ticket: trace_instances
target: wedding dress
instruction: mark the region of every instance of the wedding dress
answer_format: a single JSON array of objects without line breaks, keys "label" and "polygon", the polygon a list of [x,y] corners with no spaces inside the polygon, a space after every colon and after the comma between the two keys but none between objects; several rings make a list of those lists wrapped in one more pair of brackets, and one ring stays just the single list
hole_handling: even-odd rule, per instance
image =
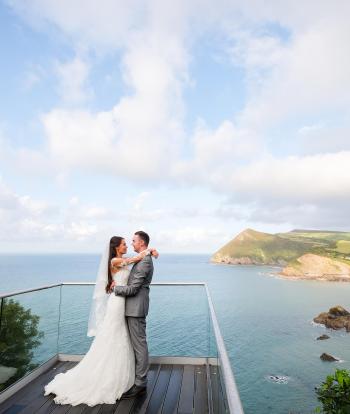
[{"label": "wedding dress", "polygon": [[[106,310],[103,321],[98,329],[94,340],[89,350],[79,364],[65,373],[58,374],[45,388],[45,395],[52,393],[57,395],[54,399],[55,403],[72,405],[85,404],[91,406],[99,404],[114,404],[117,399],[134,384],[135,374],[135,367],[134,352],[131,344],[125,316],[125,298],[111,293],[107,302]],[[118,272],[114,274],[113,278],[118,285],[126,285],[130,272],[128,268],[123,268]]]}]

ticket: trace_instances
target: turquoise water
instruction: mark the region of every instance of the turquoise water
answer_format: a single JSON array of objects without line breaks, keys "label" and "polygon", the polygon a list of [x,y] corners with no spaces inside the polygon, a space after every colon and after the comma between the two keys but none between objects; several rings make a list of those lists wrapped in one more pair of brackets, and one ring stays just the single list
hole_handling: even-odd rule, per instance
[{"label": "turquoise water", "polygon": [[[206,281],[209,287],[230,358],[245,411],[249,414],[311,413],[317,405],[313,388],[337,367],[350,369],[350,335],[342,331],[328,333],[332,339],[316,342],[315,338],[325,332],[325,328],[312,324],[312,318],[332,306],[339,304],[350,310],[350,284],[324,282],[290,281],[268,276],[277,269],[263,267],[214,265],[209,263],[209,256],[199,255],[162,255],[155,263],[154,281]],[[215,348],[211,342],[210,327],[205,298],[200,288],[159,288],[154,286],[152,290],[150,323],[148,327],[152,353],[167,352],[180,354],[190,347],[198,355],[215,353]],[[0,256],[0,291],[9,291],[64,281],[94,281],[99,259],[97,255],[40,255],[34,256]],[[62,331],[57,345],[57,331],[59,289],[39,292],[21,300],[36,303],[36,311],[42,314],[41,326],[45,326],[48,342],[39,351],[44,354],[52,352],[57,346],[67,352],[87,349],[90,341],[85,337],[87,314],[92,289],[88,287],[73,287],[64,291],[62,298]],[[341,358],[341,363],[325,363],[318,358],[323,351]],[[278,383],[268,379],[271,374],[285,377],[285,382]]]}]

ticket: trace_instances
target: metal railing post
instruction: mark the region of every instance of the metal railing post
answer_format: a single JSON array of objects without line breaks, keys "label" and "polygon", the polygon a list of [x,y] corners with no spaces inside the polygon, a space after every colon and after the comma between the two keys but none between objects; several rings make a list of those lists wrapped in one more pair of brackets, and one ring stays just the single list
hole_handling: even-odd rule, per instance
[{"label": "metal railing post", "polygon": [[61,313],[62,295],[62,286],[64,285],[61,285],[60,288],[59,304],[58,321],[57,339],[57,354],[61,353],[59,351],[60,329],[61,317]]}]

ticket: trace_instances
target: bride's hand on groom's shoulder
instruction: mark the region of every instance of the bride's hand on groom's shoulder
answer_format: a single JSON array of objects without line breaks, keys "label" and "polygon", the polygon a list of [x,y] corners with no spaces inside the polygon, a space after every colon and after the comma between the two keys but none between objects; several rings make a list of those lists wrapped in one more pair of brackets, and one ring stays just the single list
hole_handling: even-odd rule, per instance
[{"label": "bride's hand on groom's shoulder", "polygon": [[159,256],[159,254],[157,250],[153,248],[151,248],[150,251],[151,255],[156,258],[160,257]]}]

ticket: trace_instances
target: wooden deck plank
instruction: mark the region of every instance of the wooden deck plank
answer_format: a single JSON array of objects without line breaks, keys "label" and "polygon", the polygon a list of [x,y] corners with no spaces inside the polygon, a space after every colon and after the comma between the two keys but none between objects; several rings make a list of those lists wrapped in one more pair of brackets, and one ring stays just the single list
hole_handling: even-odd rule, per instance
[{"label": "wooden deck plank", "polygon": [[218,368],[215,366],[210,365],[212,366],[209,367],[210,373],[211,392],[212,398],[212,405],[213,413],[219,413],[219,393],[218,372]]},{"label": "wooden deck plank", "polygon": [[[32,401],[34,396],[38,394],[48,382],[50,382],[57,373],[63,372],[67,369],[67,362],[58,362],[55,366],[50,369],[36,378],[16,393],[1,404],[0,405],[0,414],[10,414],[20,412],[15,406],[22,406],[21,410],[28,404]],[[11,411],[8,410],[12,407]]]},{"label": "wooden deck plank", "polygon": [[165,398],[163,404],[161,414],[174,414],[177,410],[178,402],[180,393],[183,374],[183,366],[175,365],[174,364],[170,378],[168,387]]},{"label": "wooden deck plank", "polygon": [[[44,391],[43,386],[47,384],[41,384],[32,392],[36,395],[32,396],[34,397],[30,403],[26,405],[24,409],[19,413],[24,414],[32,414],[39,410],[41,407],[43,405],[49,400],[53,398],[53,396],[52,395],[44,396]],[[65,372],[70,369],[77,364],[75,363],[77,362],[67,362],[64,366],[61,372]],[[56,370],[54,374],[54,376],[60,373]]]},{"label": "wooden deck plank", "polygon": [[93,407],[84,406],[86,407],[84,411],[83,410],[83,414],[99,414],[102,407],[102,405],[97,405]]},{"label": "wooden deck plank", "polygon": [[152,364],[150,367],[148,374],[147,391],[145,394],[135,399],[134,405],[132,409],[132,413],[135,414],[142,414],[146,413],[147,407],[151,398],[161,367],[159,364]]},{"label": "wooden deck plank", "polygon": [[31,392],[35,387],[39,383],[43,384],[45,380],[46,381],[50,381],[55,374],[56,370],[54,369],[58,369],[63,366],[64,366],[65,362],[58,362],[55,366],[50,369],[36,378],[2,403],[0,405],[0,414],[5,413],[8,408],[19,401],[25,401],[26,396],[27,397],[31,398]]},{"label": "wooden deck plank", "polygon": [[54,410],[49,413],[52,414],[65,414],[69,412],[72,407],[71,405],[59,405],[55,404]]},{"label": "wooden deck plank", "polygon": [[22,405],[18,405],[14,404],[5,411],[4,412],[4,413],[9,414],[18,414],[23,408],[23,406]]},{"label": "wooden deck plank", "polygon": [[[76,362],[60,362],[55,366],[34,380],[0,406],[0,414],[81,414],[176,414],[205,414],[209,413],[208,385],[206,370],[205,366],[181,365],[164,365],[152,364],[149,371],[147,393],[135,399],[117,401],[116,404],[103,404],[93,407],[82,404],[75,406],[54,404],[54,395],[43,396],[43,388],[56,374],[67,371],[78,363]],[[222,385],[219,378],[218,367],[211,366],[207,369],[210,374],[211,390],[213,402],[213,413],[227,412],[227,405],[222,401],[223,395]]]},{"label": "wooden deck plank", "polygon": [[[79,414],[83,413],[83,412],[87,407],[88,406],[84,404],[80,404],[75,406],[70,406],[70,408],[68,412],[70,414]],[[54,414],[56,414],[55,412]]]},{"label": "wooden deck plank", "polygon": [[[39,414],[45,414],[50,413],[54,410],[56,405],[54,401],[53,402],[54,397],[55,396],[51,395],[49,397],[48,395],[47,401],[34,413]],[[65,410],[66,412],[69,408],[69,407],[68,405]]]},{"label": "wooden deck plank", "polygon": [[117,404],[103,404],[102,403],[101,408],[98,412],[100,414],[113,414],[117,407]]},{"label": "wooden deck plank", "polygon": [[128,414],[132,412],[133,411],[131,411],[135,402],[135,399],[123,399],[125,400],[120,400],[114,412],[114,414]]},{"label": "wooden deck plank", "polygon": [[222,373],[219,367],[217,369],[218,387],[219,397],[218,395],[219,407],[219,413],[228,413],[228,409],[226,395],[224,390],[224,386],[223,382]]},{"label": "wooden deck plank", "polygon": [[208,403],[208,390],[206,366],[195,366],[195,382],[194,405],[194,414],[204,414],[209,412]]},{"label": "wooden deck plank", "polygon": [[172,370],[172,365],[163,364],[165,365],[162,365],[154,388],[147,408],[147,414],[157,414],[161,410],[168,386]]},{"label": "wooden deck plank", "polygon": [[50,413],[59,414],[64,414],[68,412],[71,407],[70,405],[63,405],[57,404],[53,401],[54,397],[53,394],[40,408],[39,410],[34,413],[37,414],[46,414]]},{"label": "wooden deck plank", "polygon": [[193,414],[194,388],[194,366],[190,365],[185,365],[184,368],[183,376],[180,395],[178,407],[178,414]]}]

